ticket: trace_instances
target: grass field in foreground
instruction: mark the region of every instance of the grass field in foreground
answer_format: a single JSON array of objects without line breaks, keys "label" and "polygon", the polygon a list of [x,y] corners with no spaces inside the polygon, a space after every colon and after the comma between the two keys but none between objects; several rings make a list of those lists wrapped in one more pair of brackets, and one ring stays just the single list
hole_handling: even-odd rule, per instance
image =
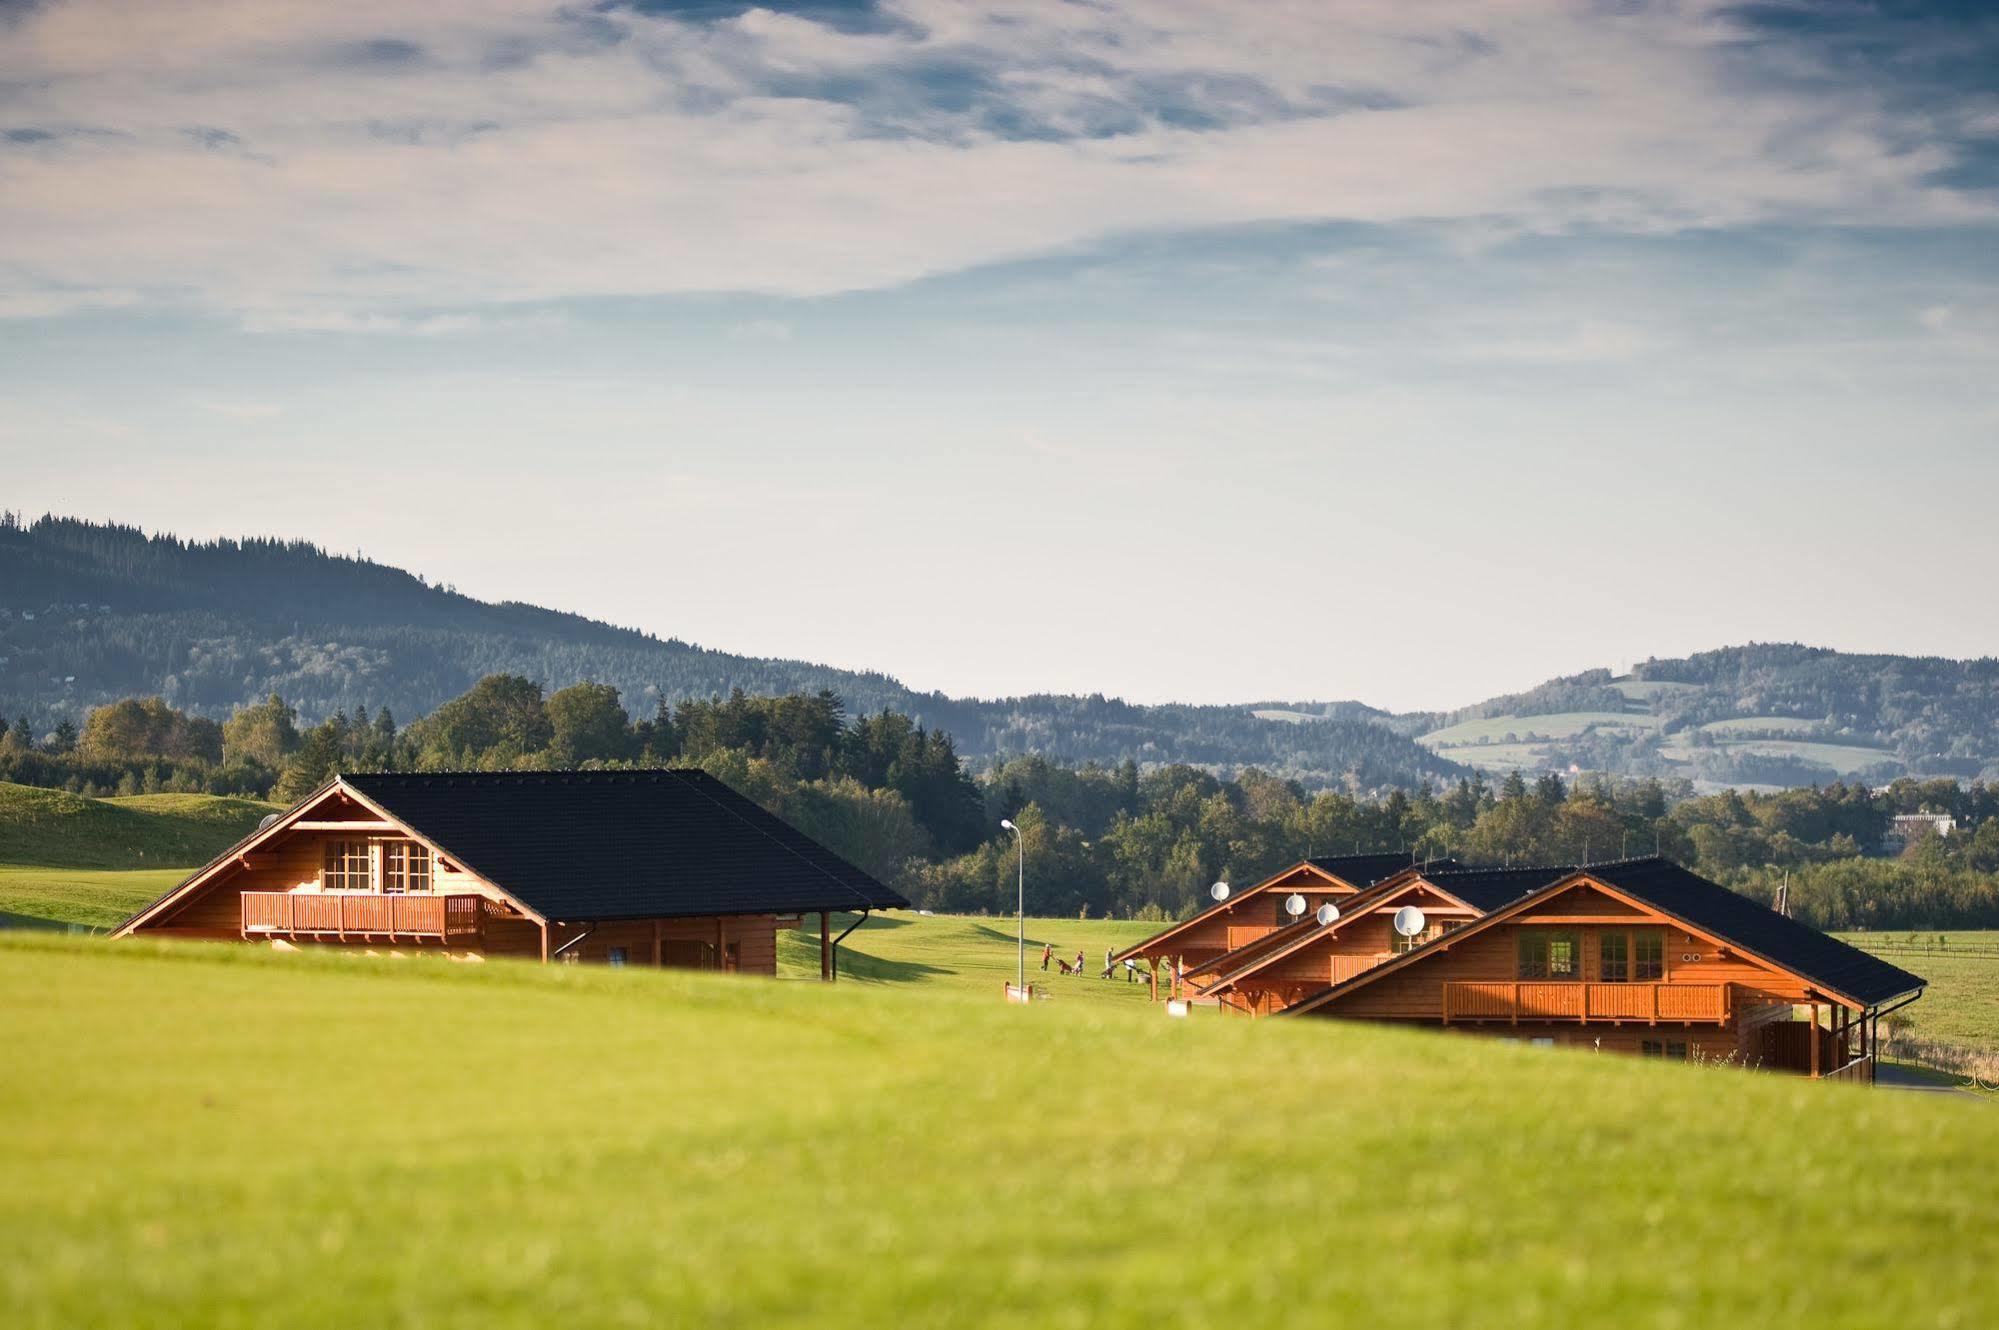
[{"label": "grass field in foreground", "polygon": [[95,1325],[1099,1326],[1163,1316],[1216,1325],[1985,1325],[1999,1318],[1999,1195],[1984,1184],[1999,1162],[1991,1105],[1329,1022],[1169,1020],[1151,1008],[1011,1007],[979,995],[583,967],[483,965],[25,935],[0,941],[0,987],[14,1076],[0,1077],[0,1315],[11,1328]]}]

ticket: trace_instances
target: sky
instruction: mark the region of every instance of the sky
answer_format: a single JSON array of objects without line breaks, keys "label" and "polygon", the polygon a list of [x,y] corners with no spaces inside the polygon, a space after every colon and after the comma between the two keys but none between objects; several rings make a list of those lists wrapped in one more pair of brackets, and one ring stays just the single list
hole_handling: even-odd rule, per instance
[{"label": "sky", "polygon": [[192,537],[282,534],[411,569],[476,596],[528,600],[727,650],[889,671],[913,686],[987,697],[1050,690],[1198,702],[1358,699],[1393,709],[1444,709],[1576,671],[1754,640],[1968,657],[1999,644],[1992,495],[1999,492],[1999,7],[1983,3],[1205,2],[889,0],[791,5],[322,0],[0,0],[0,507],[109,519]]}]

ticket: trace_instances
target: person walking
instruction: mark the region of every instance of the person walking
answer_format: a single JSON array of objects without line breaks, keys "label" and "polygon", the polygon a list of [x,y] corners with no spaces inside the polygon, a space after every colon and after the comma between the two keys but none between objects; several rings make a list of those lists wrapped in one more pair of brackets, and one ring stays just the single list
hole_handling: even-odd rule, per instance
[{"label": "person walking", "polygon": [[1044,948],[1041,960],[1041,969],[1045,972],[1048,970],[1050,962],[1053,956],[1052,942],[1044,944]]},{"label": "person walking", "polygon": [[1105,965],[1100,977],[1106,979],[1113,978],[1115,971],[1114,956],[1115,952],[1113,947],[1106,947]]}]

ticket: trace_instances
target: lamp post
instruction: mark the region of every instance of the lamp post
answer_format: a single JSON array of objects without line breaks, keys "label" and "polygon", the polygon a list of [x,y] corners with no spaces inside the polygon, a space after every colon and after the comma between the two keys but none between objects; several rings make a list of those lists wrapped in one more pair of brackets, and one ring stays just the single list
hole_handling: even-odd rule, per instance
[{"label": "lamp post", "polygon": [[1018,969],[1017,986],[1024,998],[1026,989],[1025,980],[1024,923],[1024,842],[1019,828],[1010,819],[1001,819],[1002,828],[1012,833],[1016,841],[1017,851],[1018,892],[1017,915]]}]

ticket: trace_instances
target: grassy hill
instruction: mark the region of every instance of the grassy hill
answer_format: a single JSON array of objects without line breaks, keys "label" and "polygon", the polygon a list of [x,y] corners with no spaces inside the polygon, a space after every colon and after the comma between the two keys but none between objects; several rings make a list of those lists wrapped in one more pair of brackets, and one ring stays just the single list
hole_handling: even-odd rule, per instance
[{"label": "grassy hill", "polygon": [[251,799],[193,794],[166,794],[94,799],[63,792],[0,782],[0,864],[87,869],[122,869],[146,867],[191,867],[205,862],[255,828],[259,820],[278,806]]},{"label": "grassy hill", "polygon": [[[11,1326],[200,1325],[1103,1325],[1158,1315],[1226,1325],[1636,1324],[1981,1325],[1999,1316],[1999,1198],[1976,1182],[1999,1165],[1990,1105],[1326,1023],[1169,1021],[1150,1008],[1006,1007],[989,997],[574,967],[482,966],[40,937],[0,939],[0,1000],[10,1012],[9,1057],[35,1075],[0,1079],[0,1300]],[[1383,1292],[1390,1261],[1408,1273]]]}]

